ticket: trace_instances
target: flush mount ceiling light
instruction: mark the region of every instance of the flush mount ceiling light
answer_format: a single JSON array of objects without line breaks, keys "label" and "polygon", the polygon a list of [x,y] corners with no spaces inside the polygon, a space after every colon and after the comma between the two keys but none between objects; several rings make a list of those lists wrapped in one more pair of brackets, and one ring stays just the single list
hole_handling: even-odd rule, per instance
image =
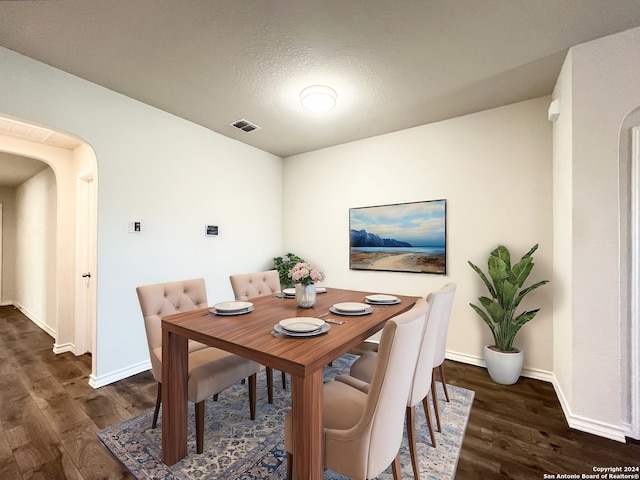
[{"label": "flush mount ceiling light", "polygon": [[337,93],[329,87],[320,85],[313,85],[302,90],[300,94],[301,104],[308,109],[317,112],[322,112],[330,110],[336,105]]}]

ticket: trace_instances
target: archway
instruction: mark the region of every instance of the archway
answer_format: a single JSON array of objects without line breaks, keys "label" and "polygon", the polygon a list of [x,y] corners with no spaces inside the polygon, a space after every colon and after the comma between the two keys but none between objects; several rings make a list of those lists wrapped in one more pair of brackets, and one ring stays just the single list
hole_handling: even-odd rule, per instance
[{"label": "archway", "polygon": [[[623,418],[629,426],[629,437],[640,440],[640,107],[634,110],[625,117],[620,132],[619,164],[620,200],[620,250],[623,254],[620,261],[621,291],[620,303],[622,311],[621,340],[623,412]],[[625,257],[624,252],[629,252]]]},{"label": "archway", "polygon": [[[95,330],[96,250],[95,220],[97,173],[97,165],[94,152],[88,144],[71,135],[39,126],[23,120],[0,115],[0,151],[39,160],[50,166],[55,176],[56,206],[55,245],[55,290],[49,293],[55,296],[54,324],[55,328],[53,351],[59,353],[69,351],[77,355],[95,351],[94,334]],[[96,371],[96,360],[94,354],[92,370]],[[90,181],[93,188],[81,189]],[[92,273],[91,277],[80,277],[84,273]],[[78,215],[84,215],[81,222]]]}]

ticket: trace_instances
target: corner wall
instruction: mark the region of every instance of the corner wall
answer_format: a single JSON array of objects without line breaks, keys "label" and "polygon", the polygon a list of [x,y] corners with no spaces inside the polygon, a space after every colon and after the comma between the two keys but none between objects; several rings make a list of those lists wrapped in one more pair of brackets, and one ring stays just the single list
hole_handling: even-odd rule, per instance
[{"label": "corner wall", "polygon": [[[559,198],[563,183],[572,191],[565,201],[570,203],[571,216],[563,215],[570,225],[570,238],[563,238],[563,226],[556,229],[554,239],[572,258],[562,262],[571,266],[570,272],[565,272],[567,285],[560,285],[570,305],[555,320],[563,333],[563,345],[570,360],[568,368],[559,357],[553,362],[569,426],[623,441],[626,433],[623,420],[629,416],[623,409],[623,400],[629,379],[622,376],[621,353],[623,323],[629,320],[622,315],[622,303],[628,302],[621,288],[621,264],[628,256],[620,250],[621,238],[628,234],[621,231],[621,200],[627,196],[620,188],[620,162],[630,161],[620,158],[619,138],[625,117],[640,105],[640,65],[637,60],[640,56],[640,27],[577,46],[572,48],[553,96],[561,101],[561,121],[554,126],[554,143],[564,147],[555,151],[554,164],[565,171],[554,187],[554,194]],[[558,263],[557,269],[565,269]]]},{"label": "corner wall", "polygon": [[[423,296],[449,282],[456,282],[458,286],[448,337],[448,357],[482,365],[482,347],[491,341],[489,330],[468,305],[484,292],[482,282],[467,264],[467,259],[485,267],[489,253],[500,243],[507,245],[518,259],[536,243],[540,244],[530,282],[550,278],[551,284],[532,293],[525,301],[527,307],[542,307],[538,316],[521,330],[515,344],[525,350],[525,374],[550,380],[553,365],[552,334],[553,305],[552,182],[551,123],[546,119],[550,97],[533,100],[287,158],[284,170],[284,248],[326,269],[328,286]],[[349,270],[349,208],[435,199],[447,199],[447,275],[421,274]]]}]

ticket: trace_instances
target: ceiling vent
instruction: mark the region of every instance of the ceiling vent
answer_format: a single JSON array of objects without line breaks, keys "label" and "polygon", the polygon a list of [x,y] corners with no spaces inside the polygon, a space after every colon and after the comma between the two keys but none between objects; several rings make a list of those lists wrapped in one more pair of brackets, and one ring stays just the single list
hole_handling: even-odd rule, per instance
[{"label": "ceiling vent", "polygon": [[261,129],[262,128],[244,119],[241,119],[230,124],[230,125],[247,133],[257,130]]},{"label": "ceiling vent", "polygon": [[32,125],[8,118],[0,117],[0,133],[5,133],[24,138],[28,140],[32,140],[44,142],[56,132],[45,128]]}]

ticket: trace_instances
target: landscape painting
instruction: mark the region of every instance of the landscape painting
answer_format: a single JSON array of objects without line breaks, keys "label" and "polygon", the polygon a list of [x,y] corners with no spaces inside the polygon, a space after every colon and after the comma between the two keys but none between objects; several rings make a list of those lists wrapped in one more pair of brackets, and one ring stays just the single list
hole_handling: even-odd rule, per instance
[{"label": "landscape painting", "polygon": [[349,216],[350,232],[350,270],[371,270],[421,273],[446,274],[446,199],[367,207],[351,208]]}]

